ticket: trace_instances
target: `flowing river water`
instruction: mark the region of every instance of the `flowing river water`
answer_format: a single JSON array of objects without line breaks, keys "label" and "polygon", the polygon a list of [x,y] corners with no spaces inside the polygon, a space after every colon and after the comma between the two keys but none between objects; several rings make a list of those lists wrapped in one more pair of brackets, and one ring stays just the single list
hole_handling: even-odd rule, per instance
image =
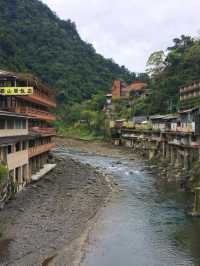
[{"label": "flowing river water", "polygon": [[144,161],[125,158],[119,159],[91,154],[84,153],[63,149],[61,155],[69,155],[73,158],[98,168],[100,171],[113,176],[118,185],[119,191],[113,195],[109,203],[100,211],[98,219],[89,237],[89,244],[81,266],[149,266],[200,265],[200,222],[199,218],[193,218],[187,215],[188,208],[190,208],[191,199],[191,195],[178,189],[173,185],[166,184],[148,170]]}]

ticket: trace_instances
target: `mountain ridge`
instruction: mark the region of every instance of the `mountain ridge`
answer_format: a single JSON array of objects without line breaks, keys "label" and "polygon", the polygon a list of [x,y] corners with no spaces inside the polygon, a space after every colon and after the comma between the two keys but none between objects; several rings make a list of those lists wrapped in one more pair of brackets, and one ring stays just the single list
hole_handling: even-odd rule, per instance
[{"label": "mountain ridge", "polygon": [[110,89],[114,79],[119,78],[128,82],[133,81],[136,77],[135,73],[131,73],[128,69],[115,63],[110,59],[106,59],[95,51],[92,45],[83,41],[79,35],[75,24],[70,20],[65,21],[60,19],[47,5],[40,1],[36,0],[0,0],[1,11],[0,16],[0,69],[5,69],[11,71],[32,73],[42,80],[50,86],[56,89],[58,96],[58,101],[66,104],[91,98],[91,96],[102,91],[106,92]]}]

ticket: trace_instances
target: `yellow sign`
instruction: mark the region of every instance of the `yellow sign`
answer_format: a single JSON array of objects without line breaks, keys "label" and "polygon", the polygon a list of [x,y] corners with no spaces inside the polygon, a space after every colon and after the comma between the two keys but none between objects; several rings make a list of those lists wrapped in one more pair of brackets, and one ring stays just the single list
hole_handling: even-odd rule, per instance
[{"label": "yellow sign", "polygon": [[24,95],[28,95],[33,94],[33,87],[0,87],[0,95],[5,95],[7,96],[12,95],[10,96],[15,95],[20,95],[18,96],[22,95],[20,96]]}]

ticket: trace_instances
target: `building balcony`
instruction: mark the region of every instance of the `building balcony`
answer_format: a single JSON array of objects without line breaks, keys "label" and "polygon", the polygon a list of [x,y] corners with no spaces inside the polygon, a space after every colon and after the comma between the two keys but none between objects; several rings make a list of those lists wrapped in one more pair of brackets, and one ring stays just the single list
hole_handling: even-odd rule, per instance
[{"label": "building balcony", "polygon": [[15,107],[17,108],[12,109],[14,108],[9,109],[10,111],[18,113],[21,113],[28,116],[39,119],[44,120],[51,122],[51,121],[55,121],[56,119],[55,115],[52,114],[46,111],[40,110],[35,108],[27,107]]},{"label": "building balcony", "polygon": [[185,95],[186,94],[187,96],[188,93],[195,92],[196,91],[197,93],[200,89],[200,84],[196,84],[186,87],[180,89],[180,93],[181,95]]},{"label": "building balcony", "polygon": [[33,95],[21,96],[17,96],[26,101],[27,101],[43,105],[51,108],[55,108],[56,106],[56,102],[52,99],[47,96],[43,95],[39,95],[35,93],[31,94]]},{"label": "building balcony", "polygon": [[27,135],[28,133],[28,129],[0,129],[0,137],[5,137],[20,136]]},{"label": "building balcony", "polygon": [[15,152],[7,155],[7,165],[9,170],[11,170],[26,164],[28,164],[28,151],[26,148],[26,150]]},{"label": "building balcony", "polygon": [[36,127],[31,127],[30,130],[31,131],[35,133],[43,134],[56,135],[56,129],[54,128],[50,128]]},{"label": "building balcony", "polygon": [[28,149],[28,157],[31,158],[33,157],[49,151],[55,147],[55,144],[53,143],[47,143],[49,144],[45,144],[32,147]]},{"label": "building balcony", "polygon": [[178,127],[176,128],[176,132],[188,133],[192,133],[195,132],[195,129],[193,125],[191,124],[186,127]]}]

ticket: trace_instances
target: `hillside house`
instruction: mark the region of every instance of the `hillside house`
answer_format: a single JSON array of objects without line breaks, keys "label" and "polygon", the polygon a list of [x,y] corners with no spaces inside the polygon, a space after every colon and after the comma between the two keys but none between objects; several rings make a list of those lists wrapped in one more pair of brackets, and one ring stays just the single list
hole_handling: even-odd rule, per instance
[{"label": "hillside house", "polygon": [[129,85],[126,85],[123,81],[119,80],[115,80],[113,85],[112,92],[112,99],[128,99],[131,97],[133,98],[144,97],[148,94],[147,85],[146,83],[140,81],[136,81]]}]

